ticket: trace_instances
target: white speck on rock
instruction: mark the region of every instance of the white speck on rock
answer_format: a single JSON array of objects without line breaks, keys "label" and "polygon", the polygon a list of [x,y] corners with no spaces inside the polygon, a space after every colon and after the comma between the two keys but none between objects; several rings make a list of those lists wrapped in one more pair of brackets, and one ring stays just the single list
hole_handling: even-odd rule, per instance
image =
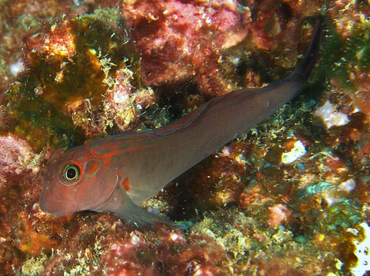
[{"label": "white speck on rock", "polygon": [[11,73],[13,76],[17,76],[17,74],[25,69],[24,65],[20,59],[15,63],[11,64],[9,68]]},{"label": "white speck on rock", "polygon": [[338,187],[338,190],[341,191],[349,192],[353,191],[356,187],[356,183],[354,179],[350,179],[346,181],[341,183]]},{"label": "white speck on rock", "polygon": [[333,105],[331,104],[329,100],[323,105],[316,110],[315,114],[321,118],[329,130],[332,126],[342,126],[347,124],[350,120],[349,120],[347,115],[334,109],[333,110]]},{"label": "white speck on rock", "polygon": [[[356,266],[351,267],[351,271],[353,276],[361,276],[365,275],[366,272],[370,271],[370,227],[365,222],[360,224],[364,231],[364,239],[361,241],[357,240],[359,239],[354,238],[354,242],[355,248],[354,253],[356,256],[358,260]],[[347,232],[353,233],[352,228],[348,228]]]},{"label": "white speck on rock", "polygon": [[282,156],[282,163],[287,164],[293,163],[295,161],[306,154],[306,150],[302,142],[301,141],[297,141],[296,143],[295,141],[294,148],[289,152],[283,153]]}]

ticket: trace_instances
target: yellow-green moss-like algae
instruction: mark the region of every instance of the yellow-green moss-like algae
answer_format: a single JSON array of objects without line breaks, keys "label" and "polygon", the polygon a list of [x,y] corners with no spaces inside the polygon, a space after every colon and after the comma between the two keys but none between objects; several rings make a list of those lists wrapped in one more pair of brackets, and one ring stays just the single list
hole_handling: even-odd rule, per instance
[{"label": "yellow-green moss-like algae", "polygon": [[[28,72],[11,87],[7,93],[6,119],[8,124],[0,132],[13,132],[20,137],[27,139],[34,150],[39,151],[47,144],[53,145],[60,144],[64,146],[72,146],[83,143],[84,137],[81,130],[75,127],[69,114],[71,106],[83,100],[89,100],[92,106],[97,107],[101,102],[110,82],[114,81],[114,75],[117,69],[129,66],[134,72],[134,83],[138,83],[138,73],[139,68],[133,47],[129,42],[126,30],[121,28],[121,23],[117,21],[109,22],[109,27],[95,15],[88,15],[68,21],[60,20],[52,26],[46,29],[45,34],[37,34],[28,43],[27,52]],[[55,48],[67,46],[75,50],[70,55],[58,49],[52,49],[44,42],[51,37],[59,43]],[[37,38],[42,35],[47,38]],[[118,26],[116,29],[110,26]]]}]

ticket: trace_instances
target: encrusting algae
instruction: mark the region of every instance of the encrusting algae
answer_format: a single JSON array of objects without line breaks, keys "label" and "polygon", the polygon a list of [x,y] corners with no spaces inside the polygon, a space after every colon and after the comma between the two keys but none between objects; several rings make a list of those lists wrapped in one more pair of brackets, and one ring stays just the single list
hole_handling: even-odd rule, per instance
[{"label": "encrusting algae", "polygon": [[[101,20],[97,20],[98,15],[92,16],[87,15],[70,20],[59,19],[51,26],[44,26],[45,36],[39,33],[27,38],[25,44],[28,50],[24,61],[29,72],[17,81],[7,92],[6,131],[11,131],[20,137],[28,140],[35,150],[39,151],[47,145],[52,145],[63,143],[67,145],[81,143],[84,139],[105,134],[107,125],[113,129],[114,124],[105,124],[109,120],[113,121],[113,117],[123,116],[113,107],[109,108],[108,96],[104,102],[104,96],[118,89],[125,90],[127,99],[131,97],[131,83],[139,83],[139,76],[131,70],[139,70],[132,43],[128,41],[128,35],[126,30],[121,30],[122,34],[109,27]],[[128,127],[135,116],[135,111],[129,111],[132,113],[125,126]],[[66,141],[64,135],[68,131],[70,141]],[[120,77],[116,81],[116,74]],[[113,24],[112,19],[108,23]]]},{"label": "encrusting algae", "polygon": [[[141,1],[61,1],[32,2],[16,0],[3,1],[0,6],[0,72],[0,217],[0,275],[318,275],[364,275],[370,272],[368,255],[360,253],[368,241],[369,201],[369,95],[368,45],[370,5],[365,1],[235,1],[183,1],[179,0]],[[275,114],[167,185],[157,196],[144,204],[150,210],[172,220],[183,220],[190,225],[186,231],[164,225],[146,231],[130,228],[113,215],[85,211],[57,218],[41,211],[38,202],[45,162],[56,147],[70,148],[101,137],[124,131],[142,131],[166,125],[213,98],[241,87],[258,87],[288,76],[296,67],[310,40],[317,9],[325,15],[325,35],[320,62],[314,69],[306,90],[295,100],[279,109]],[[319,115],[321,109],[335,118],[346,116],[346,124],[328,126]]]}]

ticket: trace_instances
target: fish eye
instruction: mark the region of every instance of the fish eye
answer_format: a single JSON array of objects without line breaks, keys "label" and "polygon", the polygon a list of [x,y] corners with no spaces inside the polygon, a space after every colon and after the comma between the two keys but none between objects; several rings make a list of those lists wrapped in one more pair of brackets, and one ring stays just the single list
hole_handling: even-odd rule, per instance
[{"label": "fish eye", "polygon": [[79,180],[80,176],[80,169],[77,165],[73,164],[71,165],[67,165],[64,170],[63,174],[63,178],[68,182],[75,182]]}]

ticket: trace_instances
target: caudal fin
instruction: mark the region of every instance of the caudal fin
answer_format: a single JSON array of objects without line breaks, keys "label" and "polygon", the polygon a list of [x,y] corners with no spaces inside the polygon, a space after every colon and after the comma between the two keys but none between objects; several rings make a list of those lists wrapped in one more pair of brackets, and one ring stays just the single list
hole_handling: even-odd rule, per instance
[{"label": "caudal fin", "polygon": [[318,57],[320,50],[322,33],[323,31],[323,17],[321,16],[320,15],[316,24],[312,40],[305,56],[303,60],[298,67],[291,75],[291,77],[295,77],[300,76],[308,78],[308,77],[312,70]]}]

